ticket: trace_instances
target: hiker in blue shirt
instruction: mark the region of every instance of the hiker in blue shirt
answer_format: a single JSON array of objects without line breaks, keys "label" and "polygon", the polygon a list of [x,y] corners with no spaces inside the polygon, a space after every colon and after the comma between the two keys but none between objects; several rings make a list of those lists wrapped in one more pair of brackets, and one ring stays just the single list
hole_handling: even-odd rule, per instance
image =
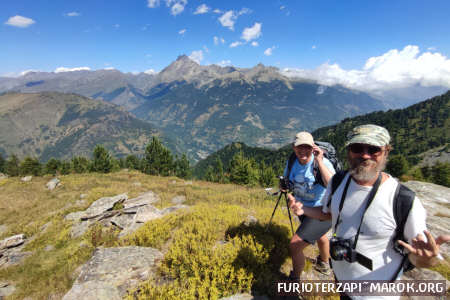
[{"label": "hiker in blue shirt", "polygon": [[[314,207],[321,206],[321,198],[324,196],[328,182],[335,172],[334,168],[330,161],[323,156],[323,150],[316,145],[311,134],[307,132],[299,132],[295,137],[292,147],[297,158],[289,169],[288,161],[284,174],[289,180],[292,185],[293,190],[293,194],[288,194],[289,200],[293,199],[296,201],[302,202],[304,206]],[[291,240],[289,247],[293,265],[293,269],[290,275],[290,279],[294,280],[298,280],[305,265],[305,257],[302,251],[309,245],[318,242],[319,254],[315,261],[315,269],[324,274],[330,274],[329,259],[329,241],[326,234],[332,226],[330,220],[322,221],[305,216],[299,217],[301,223]],[[323,184],[319,184],[317,178],[319,175]],[[287,173],[290,168],[290,174]]]}]

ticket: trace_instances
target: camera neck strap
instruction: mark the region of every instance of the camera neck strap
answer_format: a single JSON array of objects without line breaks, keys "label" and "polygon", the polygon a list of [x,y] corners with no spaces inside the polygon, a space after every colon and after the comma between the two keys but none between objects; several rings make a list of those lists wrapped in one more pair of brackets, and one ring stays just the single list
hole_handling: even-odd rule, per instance
[{"label": "camera neck strap", "polygon": [[[368,196],[368,198],[366,206],[362,215],[361,220],[353,245],[353,249],[355,249],[359,236],[361,228],[363,221],[363,219],[368,208],[372,202],[381,183],[382,176],[381,172],[380,172],[378,177],[371,190]],[[345,186],[342,195],[340,203],[339,208],[338,216],[334,227],[334,235],[336,235],[337,230],[337,226],[339,225],[341,213],[346,196],[349,185],[351,181],[351,175],[349,175]]]}]

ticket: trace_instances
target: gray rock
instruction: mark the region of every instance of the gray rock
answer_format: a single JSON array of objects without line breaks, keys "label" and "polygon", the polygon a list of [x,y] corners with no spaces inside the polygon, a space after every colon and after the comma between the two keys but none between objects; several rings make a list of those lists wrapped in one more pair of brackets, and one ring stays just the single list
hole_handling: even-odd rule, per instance
[{"label": "gray rock", "polygon": [[11,295],[15,290],[15,286],[8,283],[9,282],[4,281],[0,281],[0,299],[2,299],[4,297]]},{"label": "gray rock", "polygon": [[45,233],[50,225],[53,223],[51,222],[47,222],[46,224],[42,225],[40,229],[41,231],[41,233]]},{"label": "gray rock", "polygon": [[141,207],[138,209],[134,219],[136,223],[143,223],[162,217],[162,214],[160,210],[151,205],[148,205]]},{"label": "gray rock", "polygon": [[[430,183],[415,181],[409,181],[404,184],[413,190],[421,201],[427,212],[427,226],[434,237],[445,234],[449,234],[450,222],[450,188]],[[450,244],[448,243],[441,245],[440,251],[445,257],[450,257]]]},{"label": "gray rock", "polygon": [[126,228],[130,226],[134,223],[134,215],[128,214],[120,214],[115,216],[110,219],[111,224],[112,224],[122,229]]},{"label": "gray rock", "polygon": [[25,239],[25,235],[23,234],[18,234],[20,235],[15,235],[7,238],[1,241],[0,242],[0,250],[7,248],[10,248],[18,246],[24,243]]},{"label": "gray rock", "polygon": [[256,224],[258,222],[257,218],[251,215],[248,215],[245,221],[244,220],[244,225],[248,226]]},{"label": "gray rock", "polygon": [[128,199],[127,195],[125,194],[121,194],[113,197],[104,197],[99,199],[92,203],[90,207],[85,211],[85,215],[82,217],[82,221],[84,219],[89,219],[94,218],[109,210],[111,210],[116,203],[119,202],[123,202]]},{"label": "gray rock", "polygon": [[90,220],[86,221],[81,221],[77,222],[72,226],[71,233],[71,238],[77,238],[81,236],[86,232],[89,227],[94,221]]},{"label": "gray rock", "polygon": [[53,190],[54,189],[59,185],[60,181],[58,178],[53,178],[53,179],[49,181],[46,185],[46,186],[49,190]]},{"label": "gray rock", "polygon": [[185,202],[186,201],[186,197],[181,195],[182,196],[177,196],[172,199],[171,202],[174,204],[181,204]]},{"label": "gray rock", "polygon": [[78,284],[74,284],[72,288],[62,299],[65,300],[77,300],[81,299],[86,300],[121,300],[122,298],[119,293],[118,289],[114,286],[106,282],[100,281],[90,281]]},{"label": "gray rock", "polygon": [[85,206],[87,204],[86,200],[81,200],[83,199],[79,200],[78,199],[75,203],[75,206]]},{"label": "gray rock", "polygon": [[187,208],[189,206],[180,204],[178,205],[177,205],[165,208],[160,211],[161,216],[164,216],[168,214],[178,210],[181,209]]},{"label": "gray rock", "polygon": [[0,180],[3,179],[9,178],[7,177],[9,176],[3,173],[0,173]]},{"label": "gray rock", "polygon": [[21,180],[21,181],[26,182],[28,182],[32,180],[32,176],[24,176],[26,177],[22,177]]},{"label": "gray rock", "polygon": [[123,202],[125,211],[135,207],[137,208],[138,207],[155,203],[160,201],[159,196],[153,192],[149,191],[135,198],[129,199]]},{"label": "gray rock", "polygon": [[82,217],[86,215],[85,214],[83,211],[80,211],[76,212],[70,213],[64,217],[65,220],[69,221],[77,221],[81,220]]},{"label": "gray rock", "polygon": [[81,194],[80,197],[80,199],[84,199],[88,197],[88,194]]},{"label": "gray rock", "polygon": [[32,252],[21,252],[20,249],[13,248],[11,249],[7,249],[6,251],[4,250],[0,252],[0,268],[8,268],[8,267],[20,264],[23,260],[23,259],[32,254]]},{"label": "gray rock", "polygon": [[163,258],[163,254],[159,250],[145,247],[122,247],[118,248],[98,248],[94,253],[92,258],[82,267],[81,272],[70,291],[64,296],[63,300],[82,299],[120,299],[125,295],[127,290],[134,287],[141,281],[146,280],[155,273],[157,263]]}]

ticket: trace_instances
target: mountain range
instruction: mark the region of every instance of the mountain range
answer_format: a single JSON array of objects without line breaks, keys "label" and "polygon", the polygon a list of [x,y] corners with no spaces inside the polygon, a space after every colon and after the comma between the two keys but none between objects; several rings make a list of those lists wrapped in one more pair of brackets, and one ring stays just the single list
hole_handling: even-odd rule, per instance
[{"label": "mountain range", "polygon": [[177,151],[175,144],[149,123],[138,119],[128,112],[118,106],[99,100],[94,100],[80,95],[51,92],[41,93],[5,93],[0,96],[0,153],[4,156],[14,153],[20,157],[28,156],[37,157],[44,161],[53,157],[67,159],[77,155],[90,156],[96,144],[102,144],[118,157],[122,157],[129,154],[143,154],[145,147],[153,136],[160,136],[172,151]]},{"label": "mountain range", "polygon": [[41,72],[30,72],[17,78],[0,78],[0,92],[35,93],[49,92],[74,93],[90,98],[118,105],[142,120],[151,123],[150,127],[173,140],[173,148],[181,149],[192,161],[196,161],[232,142],[240,141],[252,146],[276,148],[288,143],[293,133],[300,130],[313,130],[320,127],[333,124],[343,119],[373,111],[386,109],[385,103],[366,94],[339,86],[327,87],[311,81],[288,78],[280,73],[278,69],[260,64],[252,68],[221,67],[216,65],[202,66],[183,55],[157,74],[125,74],[115,70],[81,71],[51,73]]}]

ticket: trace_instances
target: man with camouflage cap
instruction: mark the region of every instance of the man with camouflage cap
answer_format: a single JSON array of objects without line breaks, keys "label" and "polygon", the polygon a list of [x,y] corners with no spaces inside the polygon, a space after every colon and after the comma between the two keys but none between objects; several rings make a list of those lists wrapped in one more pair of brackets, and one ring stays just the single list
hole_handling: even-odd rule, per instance
[{"label": "man with camouflage cap", "polygon": [[[291,202],[290,207],[296,215],[305,215],[322,220],[331,219],[334,238],[348,241],[360,256],[365,256],[370,262],[372,270],[358,261],[350,262],[345,259],[331,259],[332,267],[337,281],[350,280],[384,280],[399,279],[402,273],[403,256],[393,248],[397,225],[393,210],[397,187],[401,184],[388,174],[383,172],[391,148],[390,144],[390,136],[387,130],[380,126],[369,124],[356,127],[348,133],[346,145],[349,169],[346,173],[336,174],[329,183],[325,194],[322,200],[322,207],[306,207],[298,202]],[[404,225],[403,235],[408,242],[398,241],[409,253],[408,258],[417,267],[429,267],[436,264],[440,245],[450,240],[450,236],[440,236],[435,239],[426,229],[426,211],[417,197],[412,196],[412,205]],[[336,179],[339,185],[333,189],[333,183]],[[341,299],[352,299],[346,295],[341,295]],[[367,297],[356,297],[361,300]]]}]

